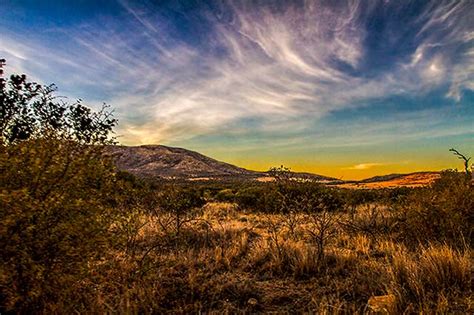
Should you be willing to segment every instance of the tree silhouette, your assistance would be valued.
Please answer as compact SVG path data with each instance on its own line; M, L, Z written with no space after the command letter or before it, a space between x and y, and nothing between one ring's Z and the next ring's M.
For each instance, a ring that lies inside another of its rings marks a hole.
M462 160L464 164L465 173L468 175L470 175L470 171L469 169L470 165L469 165L471 158L470 156L469 158L464 155L457 150L453 148L452 148L448 151L453 152L454 155L458 157L458 159Z
M54 93L58 90L54 84L46 86L28 80L26 75L13 74L8 79L4 78L3 68L6 64L5 59L0 59L0 140L2 144L12 144L29 139L50 138L74 141L83 144L107 144L115 141L109 136L118 121L112 117L112 112L108 110L108 106L104 104L100 110L96 112L83 105L81 100L71 103L66 102L63 98L57 97Z

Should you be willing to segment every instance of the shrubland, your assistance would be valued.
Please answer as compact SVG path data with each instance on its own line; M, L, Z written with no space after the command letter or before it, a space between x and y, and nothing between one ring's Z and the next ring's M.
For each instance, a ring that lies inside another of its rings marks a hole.
M442 173L440 179L428 187L413 189L349 190L293 179L289 170L282 167L271 170L276 180L268 183L224 183L149 182L117 169L102 154L102 147L115 142L111 133L116 122L106 107L96 112L79 103L68 104L54 97L54 89L30 83L22 76L15 76L1 80L2 122L0 156L0 242L2 249L0 261L0 313L53 313L257 313L261 312L292 313L457 313L473 313L472 270L472 234L474 206L474 190L466 173L450 170Z

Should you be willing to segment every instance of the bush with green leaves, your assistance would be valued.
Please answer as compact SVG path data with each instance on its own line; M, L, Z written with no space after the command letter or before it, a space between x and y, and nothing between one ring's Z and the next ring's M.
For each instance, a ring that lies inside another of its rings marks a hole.
M167 185L161 189L156 200L157 207L155 209L155 215L163 229L168 233L172 233L175 235L179 235L183 227L193 221L193 220L196 215L196 209L201 208L206 202L202 195L202 191L192 188L180 187L176 185Z
M247 209L259 212L270 213L309 212L329 211L330 212L341 210L344 205L342 195L337 189L330 188L313 182L299 182L295 180L290 180L282 182L278 180L274 182L240 188L235 194L234 199L241 209Z
M402 234L407 240L425 243L431 241L444 242L456 247L463 247L467 244L472 245L472 239L474 223L474 188L470 183L470 179L463 173L453 170L446 170L441 173L441 177L433 183L430 187L413 191L398 207L399 218L401 222Z
M120 192L127 187L119 183L111 163L103 158L102 147L113 142L110 134L117 121L105 107L97 112L77 102L71 104L55 96L55 88L51 86L46 87L27 80L26 75L14 75L4 79L3 72L0 81L0 221L0 242L2 249L0 260L0 304L3 311L13 310L26 313L51 311L61 301L67 300L69 295L81 286L81 280L88 276L96 262L104 258L106 248L116 245L120 240L113 228L119 215ZM3 70L4 60L0 60L0 69Z
M235 200L235 194L233 190L231 189L223 189L218 192L217 192L213 198L214 200L222 202L234 202Z

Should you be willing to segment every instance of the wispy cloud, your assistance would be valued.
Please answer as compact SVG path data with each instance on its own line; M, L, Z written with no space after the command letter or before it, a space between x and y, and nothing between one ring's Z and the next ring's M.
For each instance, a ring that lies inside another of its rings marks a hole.
M376 167L385 165L387 164L381 163L360 163L362 164L358 164L348 167L347 167L343 169L352 170L367 170Z
M379 116L384 125L375 123L372 128L360 131L357 124L350 124L350 133L361 137L349 141L333 126L327 133L332 139L312 134L318 130L317 126L324 118L341 111L373 106L372 101L395 95L419 96L447 85L446 97L461 102L464 90L474 90L474 36L470 13L474 11L472 1L433 1L407 23L395 25L402 29L383 32L379 42L410 44L400 56L391 56L390 66L371 65L370 52L383 49L370 46L370 19L376 14L404 15L406 4L395 1L366 2L362 1L348 1L339 6L327 1L302 1L299 6L294 3L269 3L256 6L246 1L231 1L189 12L180 13L181 20L204 28L198 32L205 40L196 44L192 30L186 36L182 35L161 7L155 8L146 4L121 0L122 16L104 17L100 22L92 21L64 29L52 30L58 40L37 38L5 31L0 39L0 52L7 57L12 70L24 70L41 79L55 81L72 96L80 96L95 102L106 101L116 108L123 142L132 144L184 141L201 135L252 133L271 140L275 134L280 134L283 144L319 139L328 146L379 141L381 127L387 135L390 124ZM414 134L421 134L430 120L420 118ZM453 126L444 126L436 132L443 134L453 133ZM318 131L326 136L325 130ZM290 136L284 136L291 129Z

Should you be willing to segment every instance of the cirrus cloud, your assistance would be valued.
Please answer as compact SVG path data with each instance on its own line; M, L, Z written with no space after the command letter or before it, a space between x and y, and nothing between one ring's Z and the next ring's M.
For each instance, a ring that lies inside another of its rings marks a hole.
M115 107L120 123L121 141L131 144L187 141L196 137L217 134L257 134L264 139L289 130L299 135L291 135L292 141L314 137L318 123L323 124L324 119L343 112L382 105L380 100L392 96L421 97L442 88L446 103L462 101L464 91L474 91L474 34L472 18L473 1L427 1L417 7L416 2L380 1L307 1L291 2L271 1L257 5L249 1L218 2L190 9L180 1L173 5L156 5L147 1L123 1L118 2L121 14L102 16L100 20L89 20L65 27L58 25L35 37L10 30L5 21L0 25L3 35L0 39L0 51L8 60L11 70L26 71L41 80L56 80L69 96L84 96L94 104L104 100ZM442 134L453 133L453 125L437 131ZM430 124L428 120L419 120L422 127ZM379 136L373 133L365 136L369 139ZM356 142L364 142L366 138L362 135ZM364 134L354 127L353 134ZM378 129L376 120L372 129ZM439 110L435 106L426 110ZM465 123L458 128L467 129ZM329 145L339 144L334 140Z

